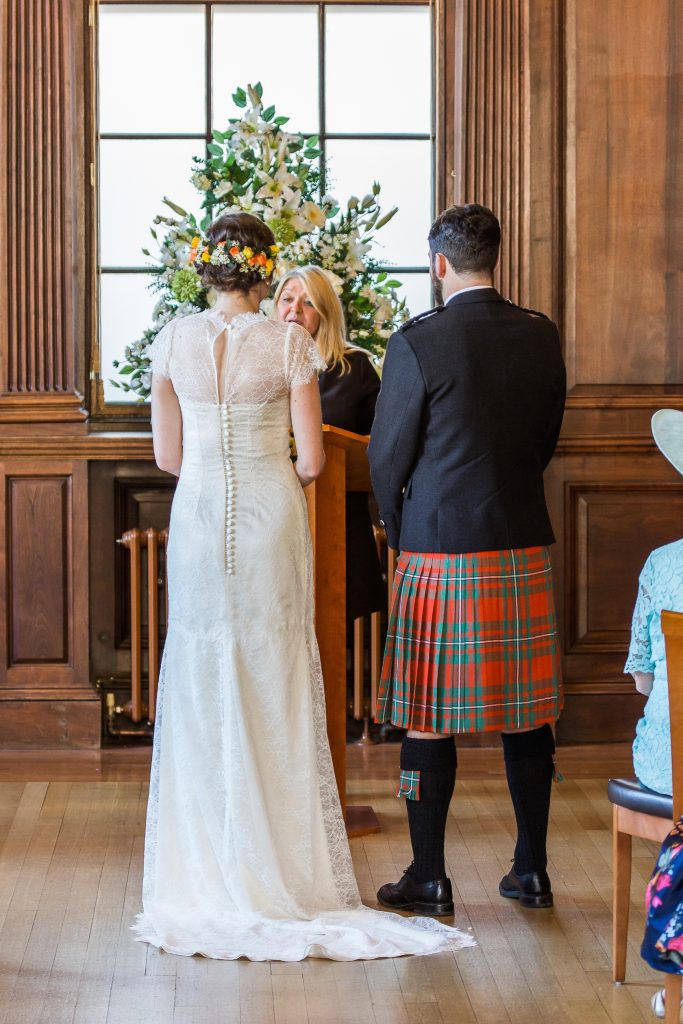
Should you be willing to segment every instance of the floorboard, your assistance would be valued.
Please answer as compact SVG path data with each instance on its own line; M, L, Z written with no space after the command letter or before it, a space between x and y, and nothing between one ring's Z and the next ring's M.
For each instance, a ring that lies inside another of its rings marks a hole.
M446 857L453 884L458 926L472 929L479 945L451 955L366 962L248 963L174 957L133 941L130 928L140 904L149 750L139 749L68 755L0 752L0 1024L428 1024L641 1024L652 1020L648 1002L661 980L638 956L644 921L643 894L656 852L654 844L634 840L631 923L626 986L611 983L611 811L605 795L607 776L630 773L630 749L620 747L563 748L559 756L565 780L554 787L548 852L557 906L552 911L530 912L498 895L498 880L508 868L514 840L514 821L499 748L465 748L459 755L458 782L447 825ZM395 798L398 745L349 748L349 792L351 802L372 804L381 820L382 832L351 842L354 864L363 900L373 906L378 885L398 878L411 859L404 805Z

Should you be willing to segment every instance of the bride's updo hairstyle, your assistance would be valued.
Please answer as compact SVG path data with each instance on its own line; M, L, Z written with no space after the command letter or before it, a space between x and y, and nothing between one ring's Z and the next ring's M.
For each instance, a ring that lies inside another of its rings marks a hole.
M271 248L276 242L271 230L257 217L245 212L222 214L206 230L206 238L213 247L222 243L235 243L241 250L245 248L251 249L254 254L261 253L271 254ZM249 292L252 287L264 280L264 271L258 268L252 271L247 270L233 262L223 265L200 261L195 265L205 287L212 287L219 291L234 291Z

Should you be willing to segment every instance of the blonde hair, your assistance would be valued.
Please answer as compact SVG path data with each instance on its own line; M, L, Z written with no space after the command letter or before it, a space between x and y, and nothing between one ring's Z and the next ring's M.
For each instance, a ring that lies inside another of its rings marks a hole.
M274 297L275 308L286 285L292 279L301 281L313 306L320 317L320 323L315 336L316 346L330 369L338 366L342 375L350 369L350 365L345 355L349 347L346 341L346 331L342 305L326 272L317 266L309 265L288 271L279 281Z

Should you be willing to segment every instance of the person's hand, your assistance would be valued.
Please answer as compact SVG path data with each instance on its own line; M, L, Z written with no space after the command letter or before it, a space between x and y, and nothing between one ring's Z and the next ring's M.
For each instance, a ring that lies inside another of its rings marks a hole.
M654 679L654 674L650 672L633 671L632 675L634 679L637 691L648 697L652 690Z

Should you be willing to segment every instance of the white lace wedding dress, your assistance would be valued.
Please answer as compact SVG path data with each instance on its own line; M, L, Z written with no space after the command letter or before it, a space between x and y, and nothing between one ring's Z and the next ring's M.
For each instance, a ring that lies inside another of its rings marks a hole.
M305 498L289 457L289 391L293 385L310 381L322 367L318 353L304 329L268 320L260 314L242 314L229 324L210 310L172 322L156 337L153 356L153 372L170 378L180 401L183 423L183 464L172 508L168 553L169 623L161 670L146 832L142 913L134 926L136 937L175 954L292 961L314 956L346 960L435 952L471 944L471 936L426 918L407 919L361 906L333 774L326 733L323 685L313 623L311 552ZM213 349L227 344L221 381Z

